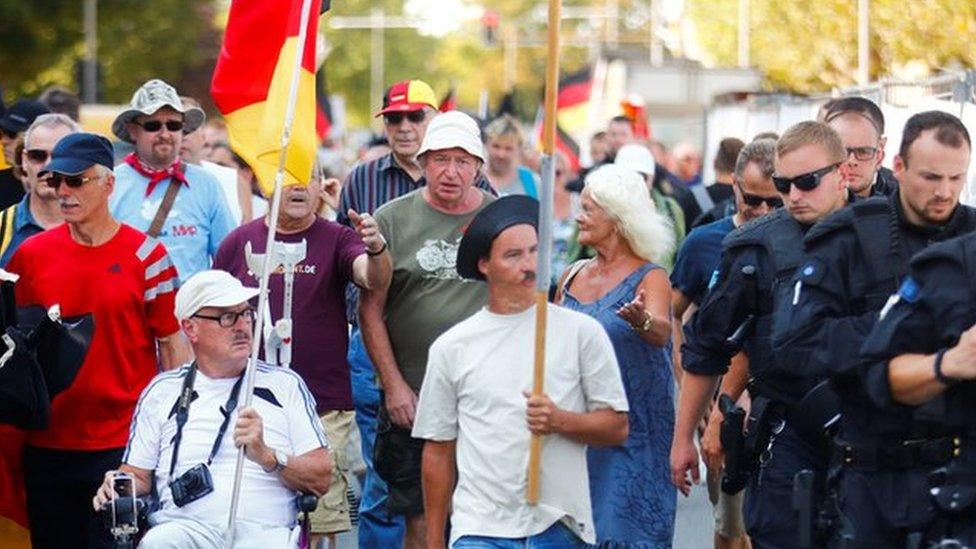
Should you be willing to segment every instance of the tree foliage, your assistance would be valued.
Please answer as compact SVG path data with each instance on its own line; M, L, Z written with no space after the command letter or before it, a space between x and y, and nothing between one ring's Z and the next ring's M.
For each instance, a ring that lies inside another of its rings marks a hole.
M200 80L198 72L211 70L219 44L219 37L213 25L213 3L196 0L97 0L98 57L100 66L100 99L105 102L126 103L137 86L150 78L157 77L171 81ZM73 89L79 89L76 81L77 63L84 56L83 0L46 0L42 1L0 0L0 82L9 99L20 96L35 95L49 85L58 84Z
M750 5L750 56L753 65L766 73L768 87L799 92L812 92L856 84L857 56L857 0L751 0ZM901 67L920 64L933 72L946 67L976 67L976 52L969 41L976 35L976 3L953 0L930 0L926 2L906 2L899 0L870 0L870 54L872 79L896 75ZM687 13L695 24L698 39L708 55L709 65L734 66L737 61L737 0L686 0Z

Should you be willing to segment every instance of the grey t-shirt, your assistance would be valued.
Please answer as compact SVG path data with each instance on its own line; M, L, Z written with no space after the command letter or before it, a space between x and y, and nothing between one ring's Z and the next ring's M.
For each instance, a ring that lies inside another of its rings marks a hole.
M426 368L428 349L436 338L448 329L478 311L487 301L487 289L485 283L461 278L456 269L457 250L464 230L478 212L495 199L482 191L484 202L474 211L459 215L447 214L434 209L423 199L423 189L418 189L386 204L377 211L375 216L381 231L387 241L393 262L393 274L385 308L385 319L395 358L406 383L415 391L419 392Z

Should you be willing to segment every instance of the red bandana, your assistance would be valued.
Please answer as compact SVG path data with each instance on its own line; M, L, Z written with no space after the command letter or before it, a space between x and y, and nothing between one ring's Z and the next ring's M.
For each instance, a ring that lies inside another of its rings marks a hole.
M145 177L149 178L145 195L148 197L159 182L171 177L188 186L190 185L184 174L184 166L181 161L177 161L167 168L160 170L155 170L147 166L139 161L135 153L131 153L125 157L124 161L140 174Z

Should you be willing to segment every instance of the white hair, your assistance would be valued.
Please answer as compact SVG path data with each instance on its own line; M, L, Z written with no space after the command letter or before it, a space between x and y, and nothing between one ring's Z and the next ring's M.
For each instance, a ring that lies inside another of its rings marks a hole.
M584 192L614 220L622 235L636 254L643 259L657 263L664 261L672 251L675 244L672 224L666 216L658 212L650 196L650 192L641 175L635 171L611 164L606 164L589 173L585 179Z

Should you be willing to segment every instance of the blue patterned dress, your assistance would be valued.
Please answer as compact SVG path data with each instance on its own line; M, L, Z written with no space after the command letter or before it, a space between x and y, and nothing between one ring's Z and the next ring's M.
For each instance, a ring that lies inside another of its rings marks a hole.
M617 316L616 311L634 298L638 286L646 274L659 266L646 263L626 277L623 281L599 299L591 303L581 303L567 290L563 306L592 316L604 326L612 342L619 364L629 404L629 436L624 446L606 447L590 447L587 455L592 506L598 543L600 547L667 548L672 544L677 492L670 479L669 456L674 427L674 390L670 340L662 348L644 342L627 322Z

